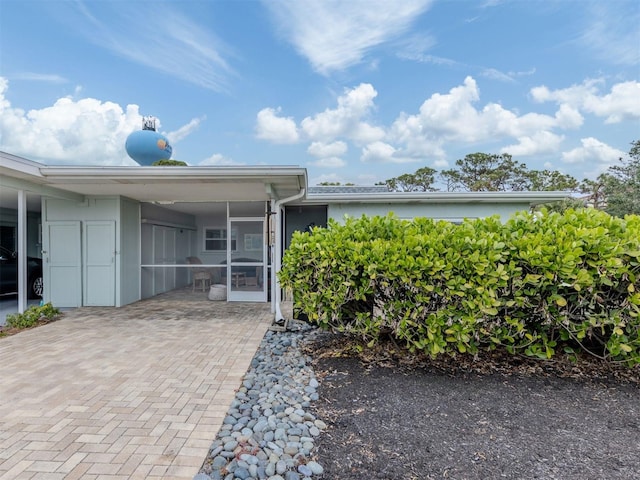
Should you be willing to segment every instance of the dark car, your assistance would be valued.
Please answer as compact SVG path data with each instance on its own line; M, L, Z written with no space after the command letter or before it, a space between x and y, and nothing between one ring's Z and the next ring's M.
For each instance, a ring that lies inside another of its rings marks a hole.
M0 296L16 295L18 291L18 257L17 252L13 252L5 247L0 246ZM42 260L38 258L31 257L27 257L27 294L29 298L41 298L43 293Z

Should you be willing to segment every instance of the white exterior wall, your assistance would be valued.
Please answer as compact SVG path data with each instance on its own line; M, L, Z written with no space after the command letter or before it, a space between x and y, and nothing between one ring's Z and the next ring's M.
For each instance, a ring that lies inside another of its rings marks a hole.
M529 209L529 204L525 202L519 203L491 203L471 204L459 203L437 204L394 204L382 203L378 204L340 203L328 205L328 217L343 224L345 215L356 218L363 216L384 216L392 211L398 218L408 219L423 217L453 221L460 221L466 218L482 218L494 215L499 215L503 222L516 212Z
M47 235L48 225L58 222L78 222L81 226L87 222L105 221L114 222L115 252L121 252L121 243L118 233L120 229L120 201L118 197L91 197L82 202L50 198L44 198L43 203L42 221L43 225L43 236ZM87 284L87 279L81 276L79 284L80 292L67 292L64 298L71 298L74 294L79 300L79 304L84 305L84 296L89 297L93 294L88 289L92 286ZM118 266L118 254L115 253L115 277L113 286L115 294L114 299L107 306L116 306L120 287L120 272ZM50 300L51 288L64 288L59 285L48 285L45 280L45 302ZM55 256L57 252L52 251L45 255L43 267L46 271L48 256ZM79 253L80 262L85 262L84 253ZM53 306L65 307L78 305L65 305L61 304ZM82 227L81 228L77 235L81 235ZM83 245L78 237L78 244ZM77 284L71 280L70 285ZM47 275L45 271L45 279Z

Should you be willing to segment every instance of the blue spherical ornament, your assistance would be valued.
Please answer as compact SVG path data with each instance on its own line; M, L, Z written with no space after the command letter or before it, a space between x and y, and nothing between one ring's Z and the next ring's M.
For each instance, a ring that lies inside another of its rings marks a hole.
M159 160L170 159L172 153L172 149L167 138L163 135L153 130L142 130L131 133L128 137L125 144L126 150L129 156L139 164L148 166Z

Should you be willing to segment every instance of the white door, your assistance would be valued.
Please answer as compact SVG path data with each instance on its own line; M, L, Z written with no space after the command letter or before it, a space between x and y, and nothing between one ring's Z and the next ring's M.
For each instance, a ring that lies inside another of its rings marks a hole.
M81 239L80 222L76 221L61 221L45 223L45 234L43 240L43 260L45 299L50 302L56 307L78 307L82 305Z
M232 232L227 238L228 245L227 252L227 288L229 301L266 302L267 298L266 279L265 275L266 256L267 252L265 247L264 230L264 217L253 217L249 218L229 218L228 232Z
M115 251L115 221L86 221L83 225L84 284L84 306L115 306L115 264L116 260Z

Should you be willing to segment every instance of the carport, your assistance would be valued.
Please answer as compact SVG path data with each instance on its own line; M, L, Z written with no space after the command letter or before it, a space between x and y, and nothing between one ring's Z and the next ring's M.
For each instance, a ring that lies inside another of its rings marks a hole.
M9 185L17 191L18 198L36 194L41 196L42 220L41 236L44 277L44 300L61 307L98 306L122 306L191 283L194 266L186 261L190 257L205 257L201 266L212 270L227 287L229 301L267 301L267 293L271 290L272 311L276 311L278 292L275 271L281 254L282 236L281 220L283 207L287 202L303 197L306 185L306 169L290 166L213 167L100 167L46 166L3 153L2 185ZM20 312L26 304L19 304Z

